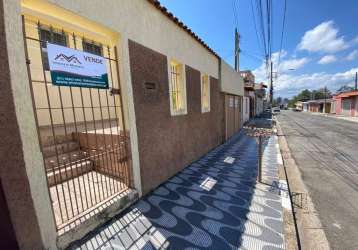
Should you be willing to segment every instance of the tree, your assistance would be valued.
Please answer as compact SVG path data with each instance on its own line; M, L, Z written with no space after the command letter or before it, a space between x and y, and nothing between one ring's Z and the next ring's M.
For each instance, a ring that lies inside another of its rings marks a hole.
M340 87L337 91L337 93L341 93L353 91L354 89L353 87L346 85L344 85Z
M307 101L311 99L311 95L312 95L311 91L307 89L306 89L302 91L297 95L297 99L300 101Z
M316 100L320 99L331 98L331 91L329 89L325 88L321 88L317 90L314 90L313 93L313 99Z

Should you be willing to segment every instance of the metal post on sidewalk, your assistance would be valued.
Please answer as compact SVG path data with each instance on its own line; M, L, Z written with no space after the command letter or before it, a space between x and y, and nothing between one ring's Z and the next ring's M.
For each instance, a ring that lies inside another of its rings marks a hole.
M258 162L257 169L258 173L256 178L257 182L262 182L262 166L263 150L263 146L262 146L264 137L265 138L269 138L273 133L272 129L270 127L269 129L265 128L258 128L254 126L244 126L244 130L247 135L253 138L255 138L255 141L258 147L257 155L258 157Z

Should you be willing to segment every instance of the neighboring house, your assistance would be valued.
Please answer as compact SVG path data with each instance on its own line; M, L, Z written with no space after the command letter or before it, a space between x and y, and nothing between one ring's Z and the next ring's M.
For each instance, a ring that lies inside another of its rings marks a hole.
M265 109L265 103L266 91L267 85L266 85L263 83L258 83L256 84L255 85L255 91L256 109L255 111L256 115L260 115Z
M351 91L347 92L341 93L333 96L334 103L335 109L334 108L335 113L339 115L350 116L358 116L358 91Z
M318 99L320 100L315 100L307 101L308 109L308 111L312 112L325 113L332 113L332 108L333 99Z
M256 115L256 111L255 90L255 77L251 71L250 70L246 70L244 71L240 71L240 73L242 77L244 82L245 96L244 104L243 108L245 112L244 113L244 120L246 121L251 118L252 118Z
M0 0L0 35L3 59L0 63L3 86L0 95L2 113L1 146L0 198L7 199L1 205L1 216L6 222L6 235L23 249L64 249L70 242L78 239L165 181L237 132L248 117L255 115L254 85L245 91L242 77L226 63L186 26L164 8L155 0L121 0L94 1L78 0L46 1L18 0L8 1ZM56 65L61 68L53 71ZM250 76L249 84L254 83Z
M220 70L222 75L221 80L221 90L224 94L225 102L224 106L225 108L225 138L227 139L237 132L239 131L245 121L243 112L244 88L243 80L239 72L237 72L233 69L228 64L221 60Z
M302 111L303 109L303 102L301 101L297 101L295 104L295 109L298 110Z
M302 111L306 112L309 111L309 106L308 102L302 102Z

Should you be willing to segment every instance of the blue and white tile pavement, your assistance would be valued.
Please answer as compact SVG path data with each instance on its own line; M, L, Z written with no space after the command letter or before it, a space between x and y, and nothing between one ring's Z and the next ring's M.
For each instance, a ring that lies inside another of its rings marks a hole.
M255 140L240 132L226 143L216 148L166 182L108 223L92 232L82 240L72 245L69 249L81 249L85 250L100 249L217 249L221 250L230 249L283 249L284 245L281 198L272 186L256 183L257 169L257 148ZM264 166L264 178L273 181L277 176L277 149L275 145L277 138L271 137L266 145L263 158ZM235 159L232 164L223 162L228 156Z

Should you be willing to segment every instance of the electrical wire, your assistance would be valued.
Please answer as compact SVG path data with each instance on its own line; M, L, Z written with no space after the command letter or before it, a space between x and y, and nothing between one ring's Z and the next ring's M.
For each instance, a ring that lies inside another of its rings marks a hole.
M285 28L286 16L287 4L287 0L284 0L284 5L283 20L282 25L281 36L280 47L278 61L277 70L279 73L281 59L281 55L283 43L284 32Z
M255 31L257 39L257 41L259 45L259 49L263 51L263 55L265 55L266 51L265 53L265 49L264 47L262 38L259 34L257 27L258 25L256 23L256 18L254 12L253 1L255 0L251 0L250 2L251 6L251 11L254 24Z

